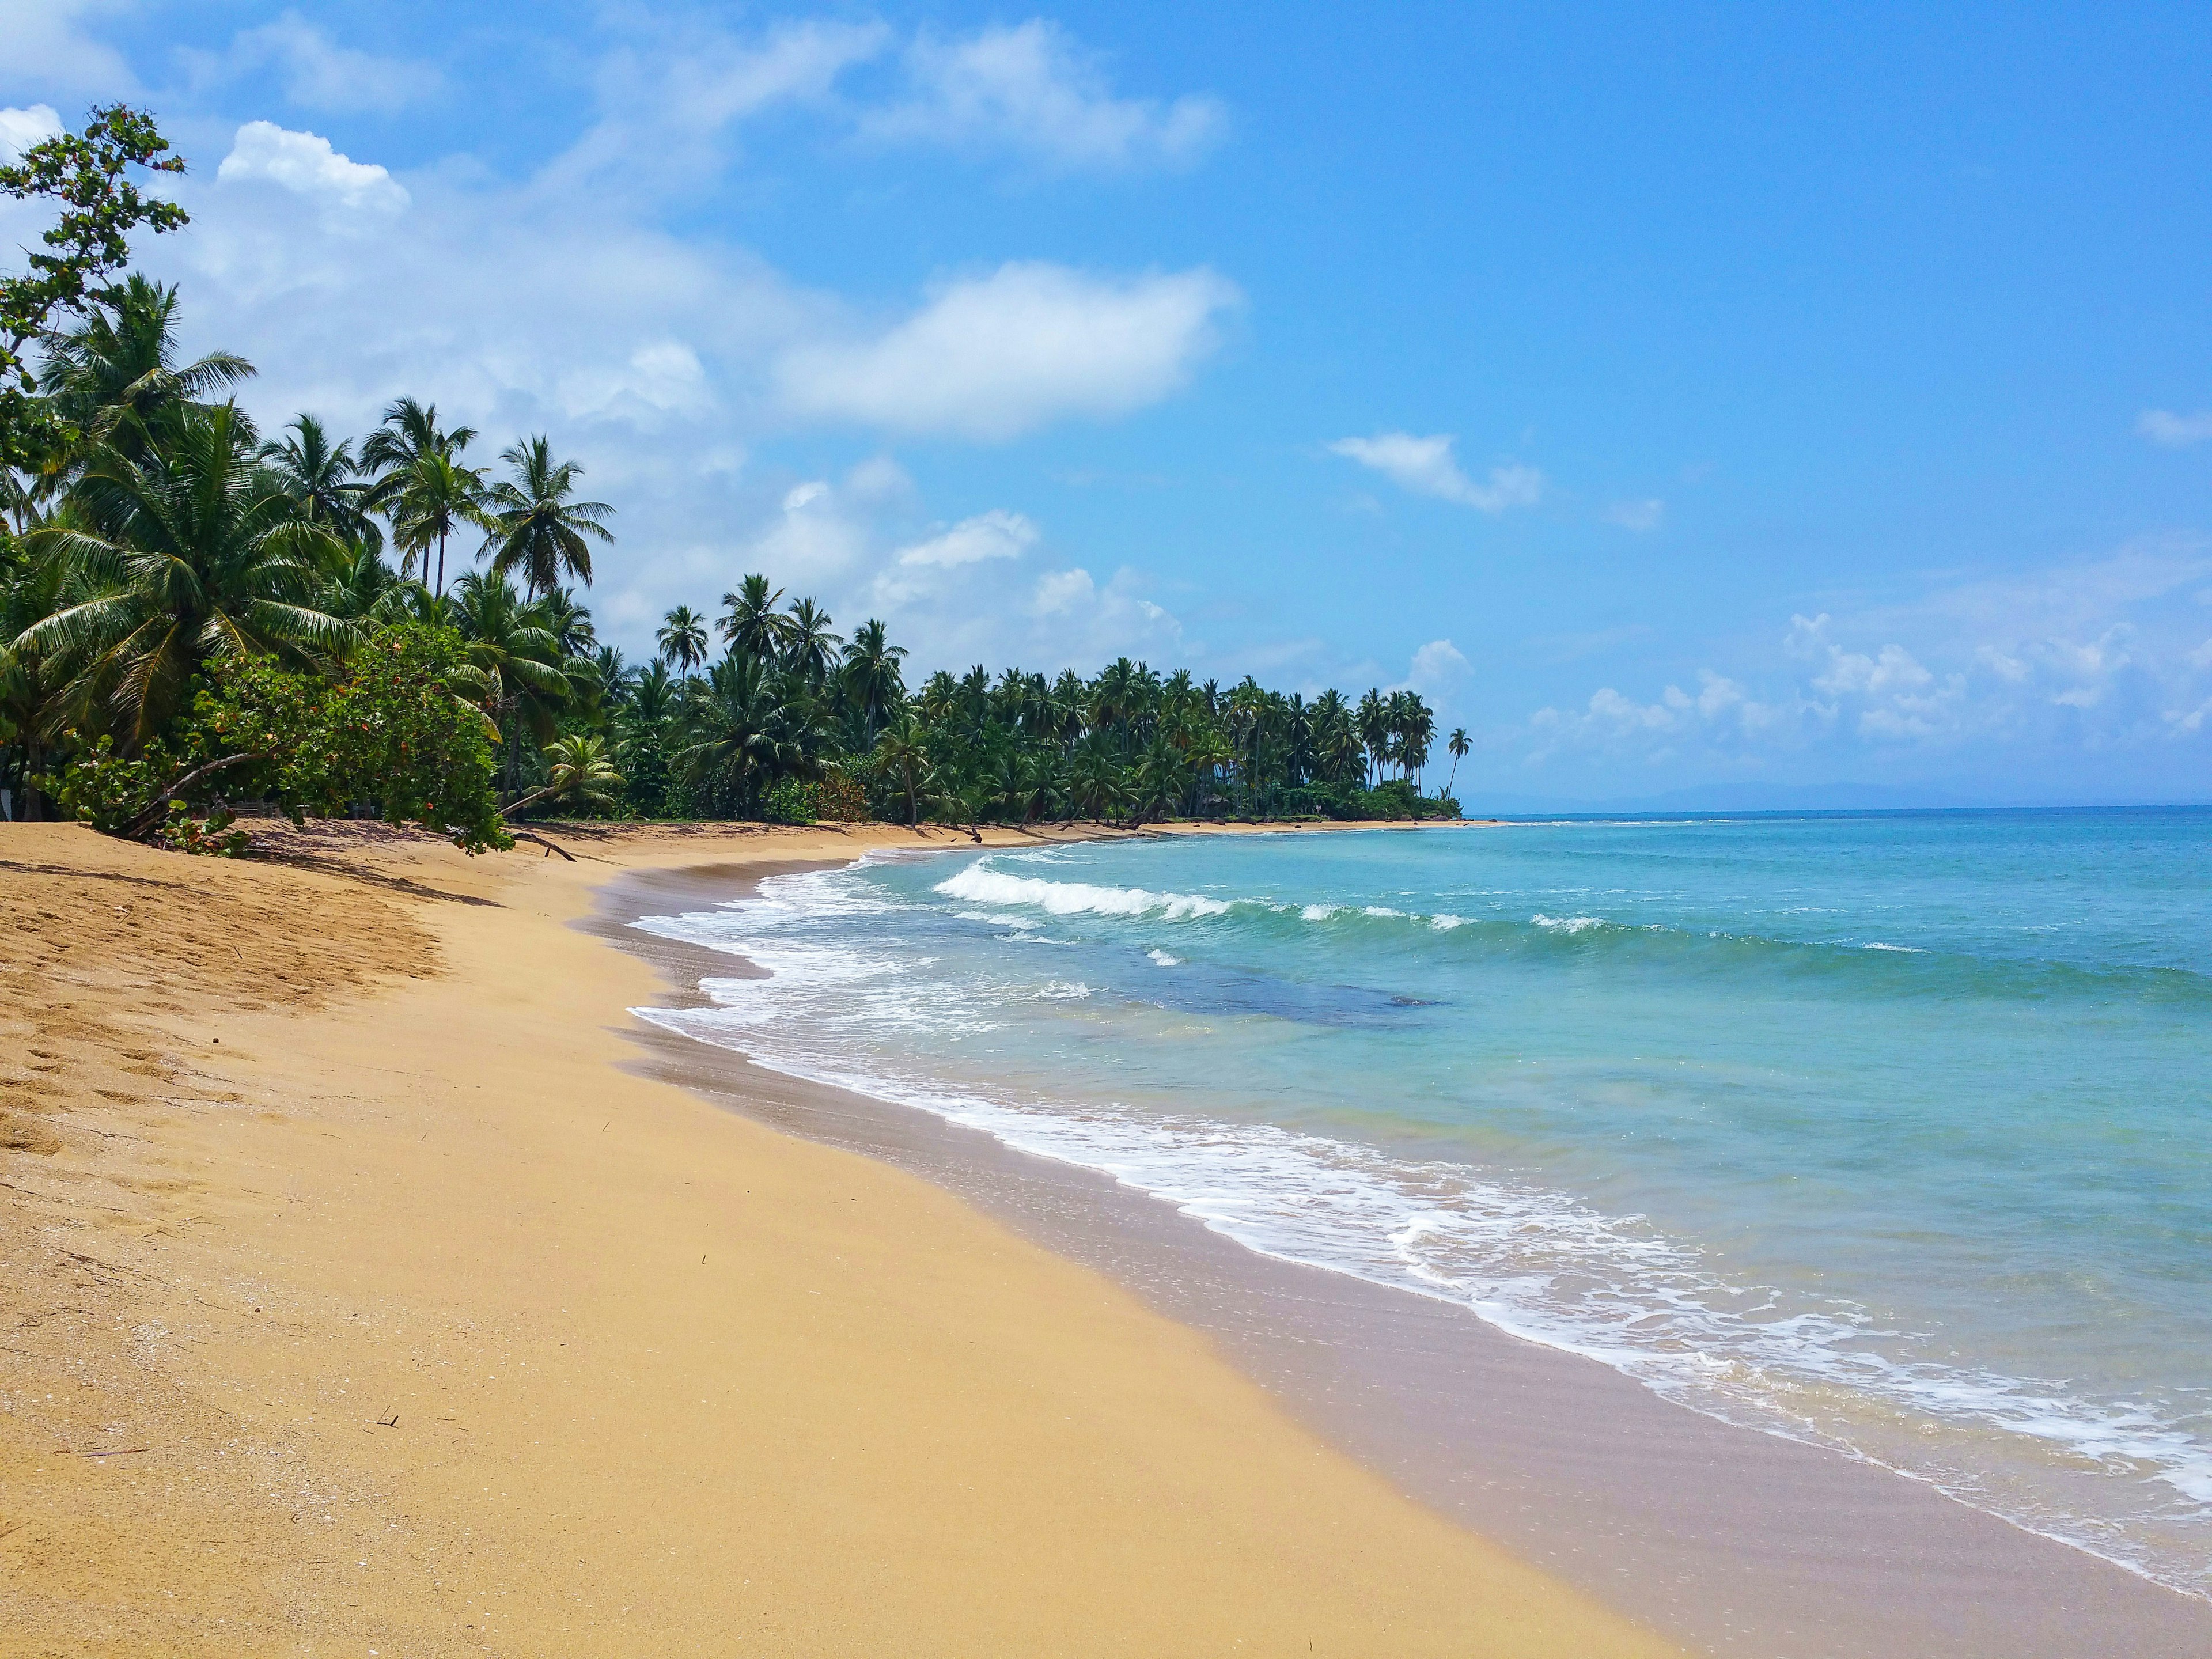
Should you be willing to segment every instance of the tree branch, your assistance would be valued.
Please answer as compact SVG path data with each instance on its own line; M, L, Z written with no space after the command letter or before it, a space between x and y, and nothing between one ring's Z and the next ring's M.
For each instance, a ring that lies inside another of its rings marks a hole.
M222 757L192 770L165 789L121 832L125 838L140 839L164 816L167 805L204 778L240 764L269 758L258 753L246 753Z

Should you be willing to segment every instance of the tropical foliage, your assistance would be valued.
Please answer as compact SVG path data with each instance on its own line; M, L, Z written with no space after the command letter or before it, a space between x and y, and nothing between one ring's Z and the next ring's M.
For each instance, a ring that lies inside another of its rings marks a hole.
M508 445L494 469L470 464L476 429L443 422L435 404L402 397L358 442L303 412L266 441L233 398L254 367L222 351L185 361L176 345L179 293L106 264L103 242L77 288L50 296L17 401L21 429L46 435L11 452L0 542L0 784L18 817L62 808L111 829L210 851L236 846L224 814L251 801L291 813L362 813L431 825L472 848L502 843L505 823L531 814L957 823L1456 815L1456 801L1420 793L1437 736L1432 712L1410 690L1284 695L1248 678L1228 685L1120 658L1092 677L976 666L909 679L908 653L875 617L842 632L822 603L743 574L713 610L670 609L641 665L601 642L578 590L590 587L616 509L582 495L582 469L538 434ZM100 141L116 154L166 167L157 135L124 124ZM143 202L115 210L124 222L170 223Z

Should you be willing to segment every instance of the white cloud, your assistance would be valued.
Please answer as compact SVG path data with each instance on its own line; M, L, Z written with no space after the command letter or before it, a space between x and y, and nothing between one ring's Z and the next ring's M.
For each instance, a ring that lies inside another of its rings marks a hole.
M851 421L904 432L1003 441L1066 416L1112 417L1158 401L1179 389L1216 343L1219 319L1240 298L1234 286L1206 269L1119 280L1093 276L1049 264L1006 264L988 277L956 282L939 289L921 311L871 339L797 345L776 364L775 380L786 407L802 417Z
M893 40L890 29L880 22L849 23L816 21L781 24L757 36L742 38L718 30L685 27L672 21L657 31L649 48L620 50L605 59L597 79L601 116L579 142L546 170L542 185L568 191L605 183L614 174L625 195L677 193L718 171L726 160L726 133L738 123L782 106L830 106L837 82L847 71L880 55Z
M1525 729L1532 762L1568 754L1726 769L1767 766L1784 756L1824 755L1832 777L1887 755L1939 755L1950 775L1977 765L2001 781L2007 756L2143 755L2141 763L2114 762L2118 776L2132 766L2145 798L2197 798L2206 781L2174 772L2166 745L2203 731L2212 681L2212 642L2173 601L2212 570L2212 557L2191 544L2133 547L2104 560L1933 591L1915 603L1852 616L1794 616L1758 692L1707 667L1692 693L1670 684L1649 702L1604 686L1583 704L1541 708Z
M2148 410L2141 414L2136 427L2138 434L2154 442L2170 447L2185 447L2212 437L2212 411L2202 411L2191 415L2180 415L2163 410Z
M1606 509L1604 516L1607 522L1636 532L1649 532L1660 527L1664 517L1665 502L1657 497L1617 501Z
M1414 652L1404 684L1434 701L1448 696L1465 683L1473 670L1468 658L1448 639L1439 639L1425 644Z
M1043 575L1036 585L1031 608L1038 615L1058 615L1066 613L1079 604L1088 604L1095 600L1097 587L1087 570L1079 568Z
M22 107L0 108L0 161L12 162L20 159L30 148L41 142L61 134L65 130L58 112L51 106L40 104Z
M902 550L896 556L900 565L949 567L972 564L988 560L1018 557L1038 540L1038 528L1024 515L1002 509L994 509L963 520L934 538Z
M1477 484L1462 471L1453 455L1454 437L1448 435L1418 437L1404 432L1387 432L1370 438L1348 437L1328 444L1328 450L1385 475L1404 489L1466 505L1494 515L1512 507L1533 506L1540 499L1545 483L1540 471L1516 463L1493 467L1486 483Z
M275 68L282 77L287 99L296 106L324 112L395 112L440 91L444 77L434 64L378 55L339 45L297 11L288 9L271 22L239 32L225 54L187 53L187 61L197 82L222 83L264 68Z
M14 84L38 87L42 91L80 93L95 96L135 92L137 82L124 59L113 48L93 39L79 27L83 20L124 9L104 0L0 0L0 70Z
M1188 161L1212 143L1225 125L1223 107L1213 99L1186 95L1169 103L1115 96L1098 62L1053 23L1039 19L1012 27L988 27L966 40L943 40L924 32L905 54L913 96L859 118L862 136L880 141L926 141L963 149L1008 149L1057 167L1116 169Z
M217 169L217 179L224 183L268 182L329 205L389 213L406 207L410 194L380 166L356 162L334 150L329 141L313 133L287 130L264 120L255 120L239 128L232 149Z

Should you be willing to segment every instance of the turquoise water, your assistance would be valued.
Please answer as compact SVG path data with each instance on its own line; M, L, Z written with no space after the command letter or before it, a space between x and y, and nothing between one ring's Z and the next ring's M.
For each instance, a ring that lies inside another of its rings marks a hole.
M2182 810L1565 822L1476 830L1174 840L884 860L767 883L758 900L641 925L750 957L771 977L709 982L715 1006L653 1018L798 1073L842 1083L988 1128L1015 1146L1109 1170L1255 1248L1451 1301L1521 1335L1595 1356L1698 1410L1853 1450L2197 1594L2212 1593L2212 812Z

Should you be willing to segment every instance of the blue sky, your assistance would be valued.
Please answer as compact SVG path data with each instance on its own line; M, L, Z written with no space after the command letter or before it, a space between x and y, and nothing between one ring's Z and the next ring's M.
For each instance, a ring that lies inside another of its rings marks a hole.
M622 513L591 599L606 635L638 653L669 604L709 605L747 569L823 598L844 625L881 614L923 665L1093 666L1116 653L1295 689L1413 683L1476 740L1469 803L1716 797L1844 784L1937 801L2212 799L2212 346L2203 9L1685 6L845 9L0 3L0 143L118 95L153 107L194 166L179 189L197 222L147 261L185 285L188 344L239 349L263 367L247 402L270 424L304 407L356 432L403 391L484 428L484 449L544 429Z

